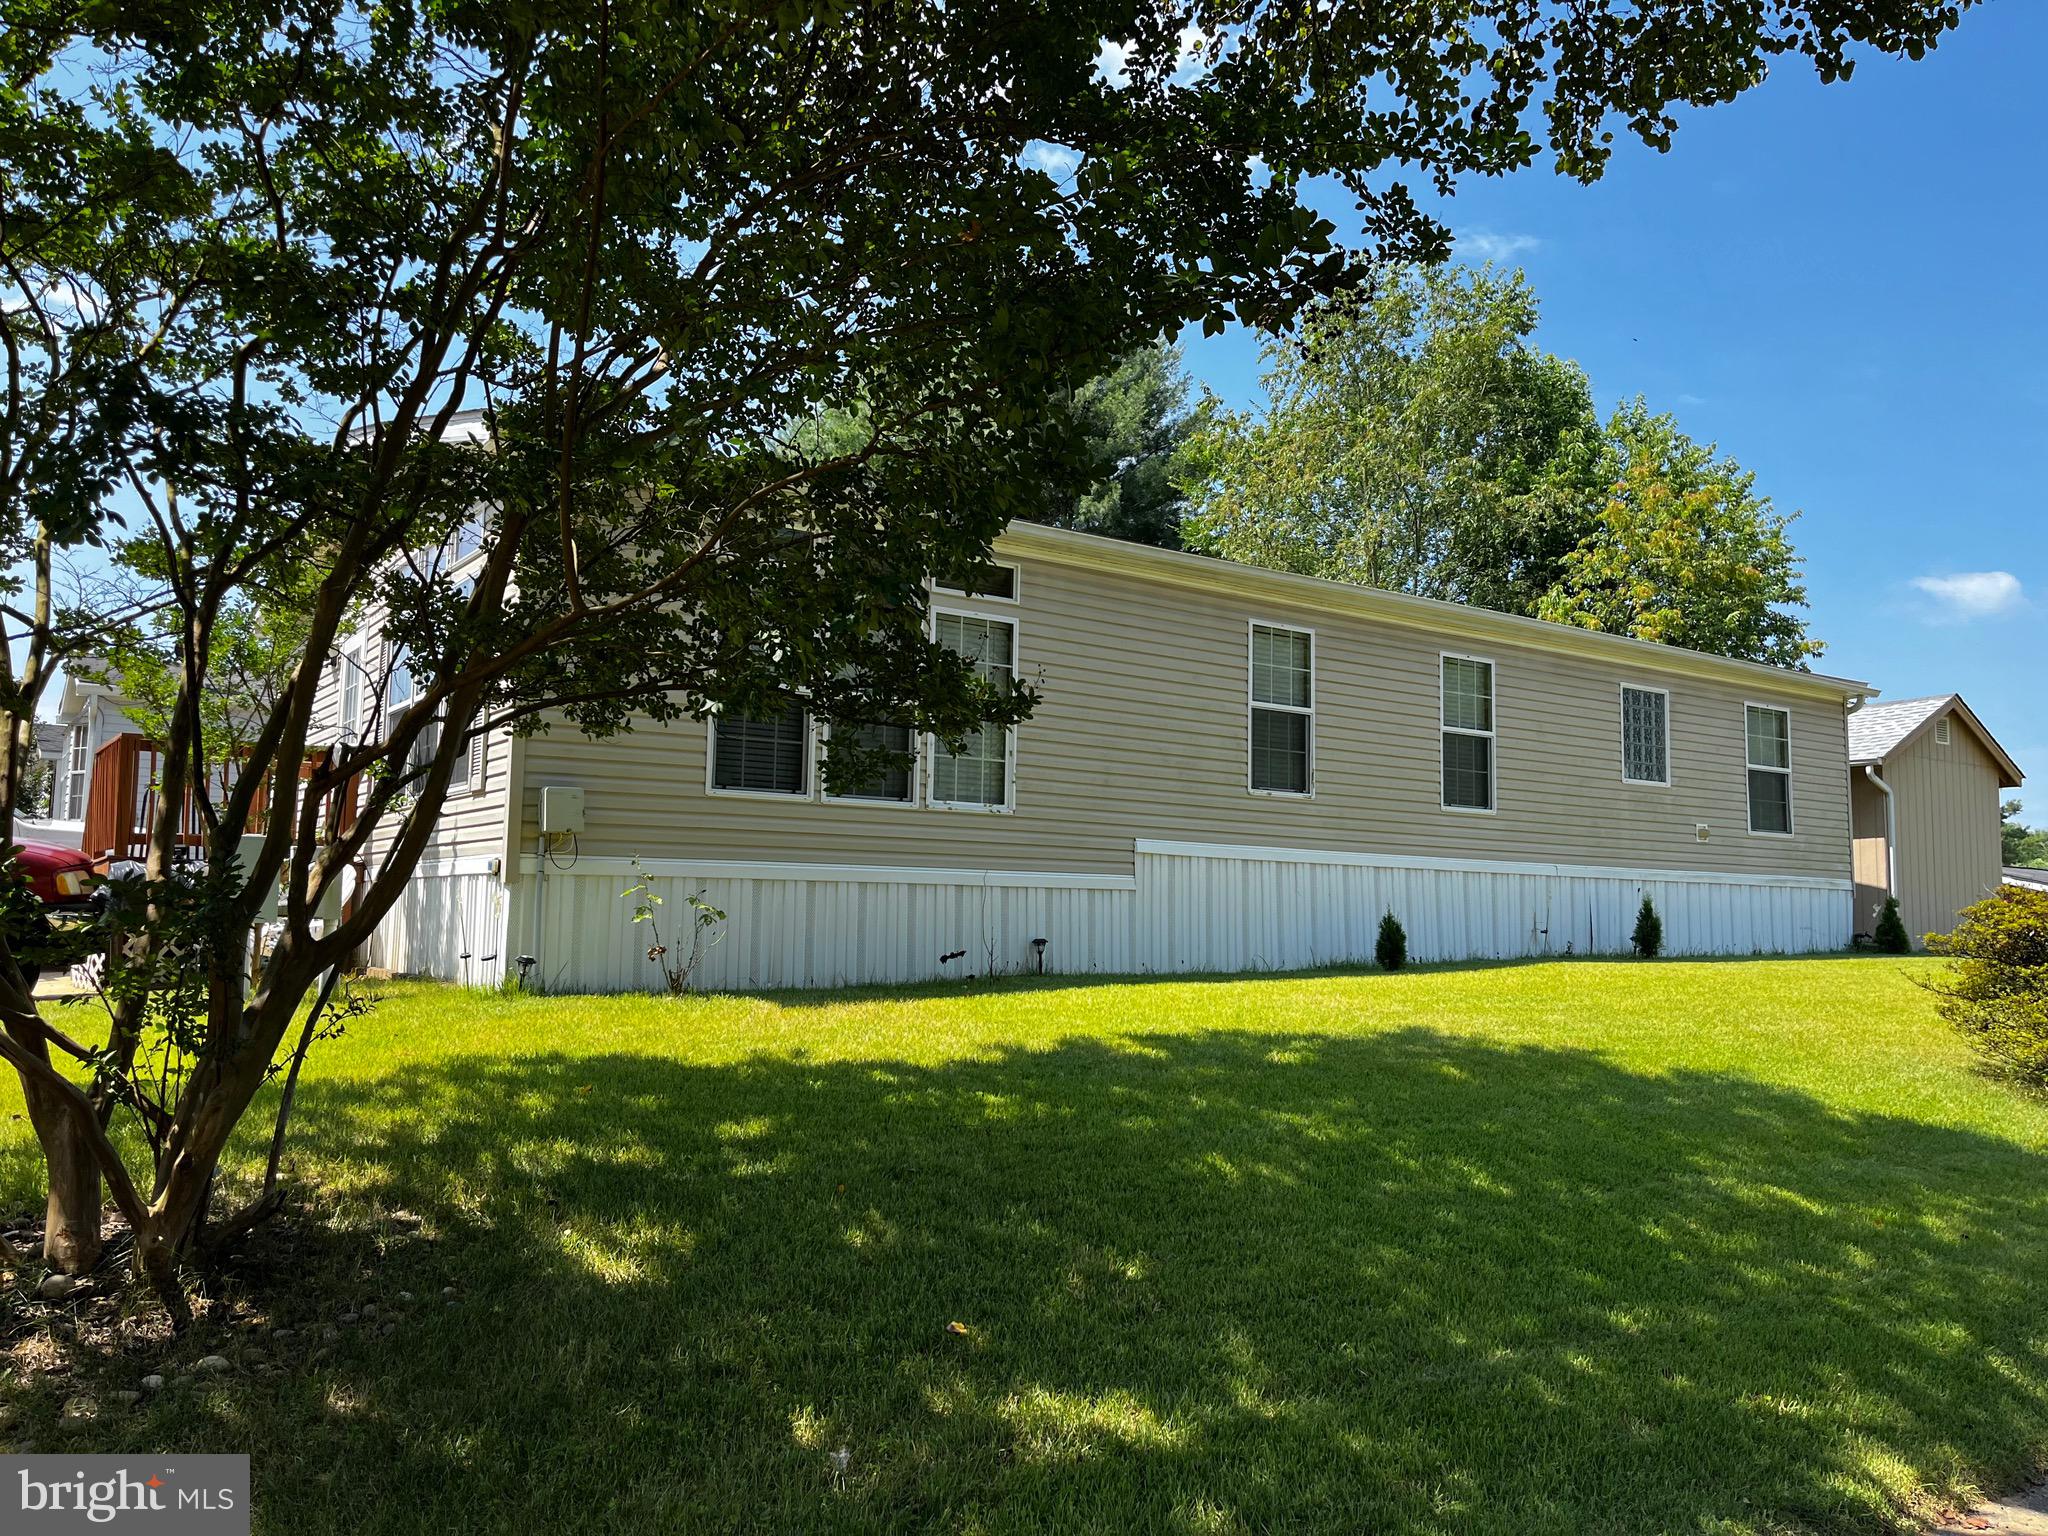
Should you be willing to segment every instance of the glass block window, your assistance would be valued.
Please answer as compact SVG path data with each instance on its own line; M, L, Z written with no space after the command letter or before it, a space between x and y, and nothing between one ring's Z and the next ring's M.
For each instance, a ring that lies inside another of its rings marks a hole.
M1312 786L1313 696L1313 636L1306 630L1253 624L1250 635L1249 786L1256 792L1308 795Z
M807 794L807 754L808 716L802 705L793 703L774 713L756 718L737 714L717 717L712 724L713 744L712 788L725 791L801 796Z
M1661 785L1669 784L1669 750L1668 695L1661 690L1623 687L1621 691L1623 777L1630 782Z
M1445 656L1441 664L1442 805L1449 810L1492 810L1494 806L1494 675L1492 663L1480 659Z
M934 805L1007 809L1011 803L1010 751L1012 734L1009 727L984 726L968 735L956 753L935 739L932 743L930 801ZM981 676L1005 683L1014 676L1016 628L1012 621L984 616L941 612L934 615L935 635L940 644L971 661Z
M1788 711L1750 704L1746 709L1746 728L1749 826L1751 833L1789 835L1793 830Z

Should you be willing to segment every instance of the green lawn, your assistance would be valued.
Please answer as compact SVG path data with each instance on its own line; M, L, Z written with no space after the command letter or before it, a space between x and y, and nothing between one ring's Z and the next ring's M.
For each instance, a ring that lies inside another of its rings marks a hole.
M260 1532L836 1529L1713 1533L1900 1529L1947 1497L2019 1478L2048 1446L2048 1106L1980 1077L1910 979L1927 962L1856 959L1717 963L1574 962L1436 971L694 1000L503 999L404 985L314 1062L291 1168L312 1196L295 1227L266 1235L219 1309L260 1307L299 1336L280 1348L251 1327L82 1360L59 1386L0 1385L38 1448L252 1451ZM65 1432L55 1404L218 1350L238 1367ZM36 1205L36 1161L11 1098L0 1110L0 1210ZM388 1308L410 1290L394 1334L358 1322L325 1347L317 1330L365 1301ZM310 1301L274 1290L279 1268L311 1276Z

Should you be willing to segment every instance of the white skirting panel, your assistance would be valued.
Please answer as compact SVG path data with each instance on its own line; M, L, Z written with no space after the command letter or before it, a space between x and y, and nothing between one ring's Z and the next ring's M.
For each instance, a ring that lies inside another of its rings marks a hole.
M1425 962L1627 952L1641 898L1650 895L1663 922L1665 953L1714 955L1809 952L1845 947L1850 941L1853 902L1850 881L1334 854L1273 848L1140 841L1137 845L1140 950L1147 968L1170 972L1294 969L1370 959L1382 917L1391 910L1406 931L1410 958Z
M689 944L692 893L726 913L693 972L692 987L711 990L842 986L1031 972L1038 964L1030 941L1044 937L1047 973L1126 973L1141 967L1132 945L1133 877L789 865L747 865L648 860L662 940L673 953ZM513 891L510 933L513 952L541 956L533 982L551 991L661 990L666 982L648 954L650 926L633 922L634 900L621 895L636 880L629 867L589 859L566 871L550 866L543 881L528 873ZM533 926L536 899L543 911L538 937Z
M1138 840L1133 876L670 860L648 861L664 944L688 945L693 892L726 913L692 978L697 989L831 987L1032 972L1037 964L1031 940L1045 938L1044 970L1058 974L1289 970L1370 960L1382 915L1391 910L1405 926L1411 957L1420 962L1626 952L1640 899L1648 893L1661 915L1669 955L1820 952L1848 945L1854 903L1849 880L1412 858ZM531 859L509 892L494 873L447 866L419 877L372 947L373 964L478 983L516 974L516 956L539 955L532 983L553 992L661 990L649 926L633 922L632 865L591 858L539 875Z
M495 868L495 859L423 864L406 886L403 895L372 936L368 949L368 964L402 974L422 975L480 986L495 986L511 969L505 943L507 890Z

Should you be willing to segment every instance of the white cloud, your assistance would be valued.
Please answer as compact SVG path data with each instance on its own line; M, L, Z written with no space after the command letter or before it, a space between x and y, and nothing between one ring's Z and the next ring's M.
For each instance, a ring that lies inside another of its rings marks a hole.
M1031 141L1019 156L1020 163L1027 167L1043 171L1057 181L1064 181L1073 175L1081 162L1081 155L1071 148L1045 141Z
M1201 28L1190 24L1182 28L1178 36L1177 58L1169 82L1178 85L1188 84L1205 74L1209 65L1205 53L1208 38ZM1129 83L1128 67L1132 49L1129 43L1103 39L1095 63L1096 73L1114 89L1125 89Z
M1944 622L1961 622L2004 615L2017 610L2025 600L2022 584L2012 573L2000 570L1923 576L1912 579L1911 585L1932 600L1934 606L1933 619Z
M1499 233L1482 228L1458 233L1454 240L1459 255L1469 255L1483 262L1508 262L1519 256L1539 249L1543 243L1538 236L1520 233Z

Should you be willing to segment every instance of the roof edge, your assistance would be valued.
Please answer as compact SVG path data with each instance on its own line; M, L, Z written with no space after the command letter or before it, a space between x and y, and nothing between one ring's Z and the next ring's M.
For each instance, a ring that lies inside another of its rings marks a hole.
M1879 697L1880 691L1864 681L1779 667L1457 603L1249 565L1195 552L1166 549L1020 520L1009 525L1002 539L1016 549L1062 563L1084 565L1191 588L1234 590L1438 634L1448 631L1577 656L1636 664L1716 679L1765 680L1790 691L1839 699Z
M1958 692L1941 696L1944 705L1932 711L1921 722L1891 745L1882 755L1851 756L1851 766L1880 763L1906 749L1932 730L1936 721L1951 712L1959 714L1968 728L1994 760L2000 771L2000 789L2023 788L2024 773Z

